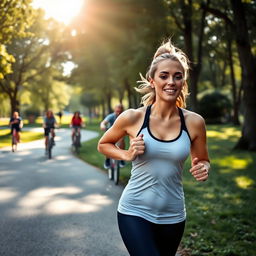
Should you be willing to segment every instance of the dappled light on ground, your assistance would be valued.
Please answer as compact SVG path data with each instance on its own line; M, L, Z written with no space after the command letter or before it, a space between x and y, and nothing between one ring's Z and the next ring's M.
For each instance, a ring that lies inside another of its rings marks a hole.
M110 205L113 201L111 200L107 197L103 195L96 194L92 194L84 197L78 200L78 199L74 200L68 199L57 199L51 202L47 205L46 210L48 214L57 215L63 214L78 213L84 213L95 212L101 209L101 206Z
M4 187L6 188L0 188L0 203L5 203L9 201L9 200L13 200L14 198L18 196L18 192L16 191L15 190L15 189L8 187Z
M203 197L208 199L212 199L216 197L213 193L205 193L203 196Z
M80 228L70 228L72 229L68 228L68 229L63 228L60 230L55 231L55 232L59 237L71 239L74 238L79 238L84 235L86 234L86 232L84 229L82 232Z
M67 214L82 213L95 212L101 209L102 205L103 206L109 205L114 202L107 197L108 196L97 194L91 194L84 196L82 196L84 192L81 188L77 187L67 187L55 188L45 187L31 191L18 200L17 204L17 208L20 211L12 210L11 213L12 217L25 217L28 215L56 215ZM0 190L1 196L1 200L5 202L17 196L17 193L10 188Z
M214 161L212 161L217 163L220 167L225 167L225 169L219 171L225 173L229 172L233 172L235 170L244 170L252 163L252 159L249 156L243 159L239 159L234 155L230 155L232 156L224 156L221 158Z
M239 176L235 178L235 181L239 188L246 189L251 188L254 183L254 181L250 178L246 176Z
M241 136L241 132L237 130L233 127L223 127L217 131L215 130L211 130L207 131L207 137L211 138L226 139L226 140L231 138L230 137L240 138L239 137Z
M71 158L73 156L69 155L57 155L55 158L55 160L67 160Z
M19 156L26 156L31 154L31 151L27 150L23 150L19 152ZM14 158L14 161L17 161L17 159L21 160L23 158Z

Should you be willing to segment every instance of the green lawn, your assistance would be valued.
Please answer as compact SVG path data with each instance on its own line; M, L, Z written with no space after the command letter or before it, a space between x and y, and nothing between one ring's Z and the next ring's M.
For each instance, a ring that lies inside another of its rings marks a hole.
M186 255L203 256L253 256L256 252L256 236L255 223L256 205L255 201L256 195L256 152L234 151L232 149L240 135L239 129L228 125L209 125L207 128L209 151L211 162L211 172L209 180L202 183L196 182L188 171L190 164L190 160L186 161L184 175L184 187L186 199L187 215L187 220L185 233L182 242L182 246ZM96 148L99 137L83 144L80 155L81 158L90 163L101 168L105 157L98 153ZM127 164L125 168L121 169L121 180L125 184L129 178L131 165ZM94 129L98 127L94 123Z
M35 140L43 139L43 133L37 132L22 131L21 136L21 142L27 142ZM11 146L11 138L10 129L0 129L0 148L8 146Z

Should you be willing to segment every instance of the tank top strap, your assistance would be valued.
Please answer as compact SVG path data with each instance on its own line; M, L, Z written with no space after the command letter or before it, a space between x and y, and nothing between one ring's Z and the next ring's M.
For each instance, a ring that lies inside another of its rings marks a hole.
M180 117L181 123L181 129L187 132L188 135L191 142L191 138L189 134L188 130L186 126L184 115L182 109L178 107Z
M147 106L144 119L143 124L138 133L137 132L137 136L139 135L142 130L143 129L148 126L149 122L149 121L151 110L152 105L148 105L150 106Z

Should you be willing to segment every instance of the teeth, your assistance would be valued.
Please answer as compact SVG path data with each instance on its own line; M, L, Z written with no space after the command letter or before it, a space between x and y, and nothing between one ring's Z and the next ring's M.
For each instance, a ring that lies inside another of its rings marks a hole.
M163 91L174 93L176 91L173 89L166 89Z

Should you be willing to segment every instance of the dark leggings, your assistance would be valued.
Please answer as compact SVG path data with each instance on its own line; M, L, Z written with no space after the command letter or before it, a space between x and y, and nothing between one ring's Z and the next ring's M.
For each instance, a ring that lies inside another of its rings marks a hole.
M185 225L185 221L175 224L155 224L144 219L140 217L122 214L118 212L118 223L120 232L125 245L128 251L131 256L175 256L178 247L182 237L184 231Z

